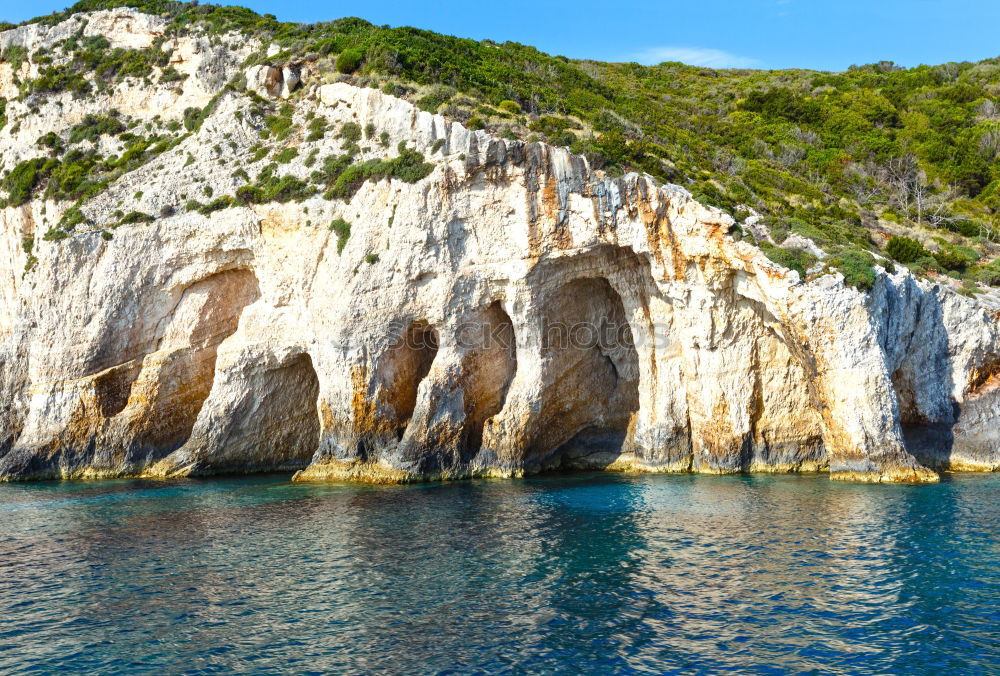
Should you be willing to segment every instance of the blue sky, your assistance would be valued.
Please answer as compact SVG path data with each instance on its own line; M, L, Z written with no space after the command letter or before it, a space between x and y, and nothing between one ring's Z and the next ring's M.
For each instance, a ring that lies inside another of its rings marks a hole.
M532 1L436 0L432 2L384 0L345 3L320 0L249 0L235 3L277 15L278 19L309 22L356 15L378 24L409 25L476 39L511 40L540 47L545 52L578 58L649 63L671 60L716 67L803 68L842 70L851 65L887 59L907 66L1000 57L1000 0L668 0L626 3L584 0ZM31 2L0 0L0 19L18 21L65 7L70 0L38 0Z

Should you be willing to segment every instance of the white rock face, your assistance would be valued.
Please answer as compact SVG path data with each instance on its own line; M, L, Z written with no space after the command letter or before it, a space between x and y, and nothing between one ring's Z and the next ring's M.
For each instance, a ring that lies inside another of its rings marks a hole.
M70 204L33 201L0 213L0 478L179 475L301 468L300 479L414 480L472 476L512 476L557 466L679 472L828 471L835 478L869 481L931 481L939 469L1000 469L997 382L1000 347L996 318L972 300L901 274L881 274L870 294L847 288L836 274L805 283L729 233L733 220L694 201L685 190L636 175L609 179L563 149L492 138L373 90L338 83L316 87L302 71L293 132L282 144L300 151L278 171L304 180L343 146L334 132L349 123L375 130L360 141L360 160L396 157L401 143L422 153L435 169L413 184L396 178L364 182L348 201L314 195L304 201L230 207L203 215L183 202L233 193L272 160L253 155L262 127L245 95L225 93L198 132L120 179L81 207L88 220L61 242L41 237ZM231 78L236 59L215 74L195 70L162 119L180 119L189 91L215 91L209 83ZM268 85L276 67L258 66L247 72L247 86L264 96L284 96L289 74ZM165 214L148 223L121 226L103 238L115 210ZM65 129L101 101L78 101L73 116L46 115L46 131ZM30 158L26 140L0 131L2 152ZM323 139L307 140L307 122L318 115L329 125ZM33 236L37 263L27 272L23 238ZM351 224L348 238L327 226L336 218Z

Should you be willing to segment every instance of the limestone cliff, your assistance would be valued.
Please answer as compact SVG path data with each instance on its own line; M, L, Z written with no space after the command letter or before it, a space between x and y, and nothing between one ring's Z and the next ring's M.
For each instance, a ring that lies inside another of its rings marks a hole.
M390 481L513 475L560 467L703 473L829 471L832 477L867 481L933 481L939 469L1000 469L998 370L1000 345L995 314L981 303L901 272L880 274L870 293L848 288L836 273L805 281L730 234L738 228L730 216L697 203L685 190L633 174L611 179L561 148L490 137L372 89L312 79L308 63L242 68L241 61L256 45L164 36L156 18L119 9L80 15L54 26L31 25L0 33L0 45L47 51L74 34L103 35L114 43L169 51L169 68L184 80L163 85L163 65L152 79L119 81L89 96L20 97L17 83L40 75L41 63L0 64L0 96L10 100L0 138L3 174L40 153L38 140L52 131L61 145L124 159L131 141L108 135L73 141L74 124L116 108L124 127L168 139L146 161L112 175L105 187L77 202L35 196L0 212L0 477L7 479L184 475L298 469L297 478ZM354 180L309 190L353 143ZM261 199L278 175L298 193ZM179 125L193 107L204 112L189 135ZM392 168L421 155L417 173L395 175ZM287 98L289 125L274 124L276 107Z

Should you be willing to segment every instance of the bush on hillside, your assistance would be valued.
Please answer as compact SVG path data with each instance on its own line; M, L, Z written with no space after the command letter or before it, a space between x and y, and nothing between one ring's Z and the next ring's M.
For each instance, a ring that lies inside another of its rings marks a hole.
M905 236L891 236L886 246L885 251L888 256L897 261L904 264L912 263L928 255L927 251L919 241Z
M807 271L817 260L816 256L800 248L791 248L787 249L778 247L761 246L761 250L769 259L778 264L789 269L794 270L799 273L800 278L804 279Z
M349 74L355 72L360 66L364 60L365 54L363 50L356 48L346 50L339 55L336 61L336 69L341 73Z
M874 285L876 277L873 267L875 261L871 254L865 251L853 250L847 250L828 260L829 264L844 276L845 284L863 291L869 291Z
M337 234L337 251L338 255L341 254L351 234L351 224L341 218L338 218L331 222L329 229Z

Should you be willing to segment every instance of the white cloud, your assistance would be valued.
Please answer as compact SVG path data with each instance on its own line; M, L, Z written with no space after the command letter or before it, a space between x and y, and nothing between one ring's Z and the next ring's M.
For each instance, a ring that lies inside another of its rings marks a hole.
M654 65L667 61L678 61L690 65L717 68L747 68L760 66L760 62L756 59L737 55L720 49L676 46L662 46L648 48L632 55L630 59L646 65Z

